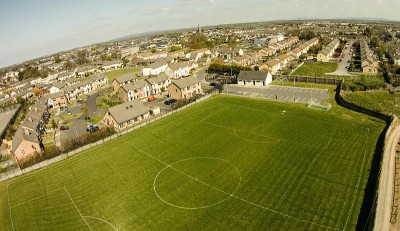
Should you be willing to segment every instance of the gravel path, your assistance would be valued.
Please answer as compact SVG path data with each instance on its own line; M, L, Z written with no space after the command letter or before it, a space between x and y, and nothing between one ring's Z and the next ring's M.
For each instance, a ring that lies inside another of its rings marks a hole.
M399 141L400 137L400 126L398 125L393 128L393 131L388 138L387 141L382 163L381 175L380 177L378 197L374 230L380 231L383 230L399 230L399 224L390 224L391 213L391 209L393 197L393 193L395 168L395 159L397 142ZM396 222L399 223L399 221Z

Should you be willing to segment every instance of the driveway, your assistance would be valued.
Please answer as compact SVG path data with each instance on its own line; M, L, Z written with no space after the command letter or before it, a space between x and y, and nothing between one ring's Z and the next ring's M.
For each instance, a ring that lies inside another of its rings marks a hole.
M166 105L165 106L164 101L159 102L157 101L149 102L145 101L144 103L143 101L144 105L149 106L156 106L160 107L161 112L165 112L170 111L172 110L172 106L170 105Z
M86 133L86 122L83 115L82 116L64 121L63 122L72 124L69 126L69 130L60 130L58 127L56 134L56 145L59 146L68 140L75 137L80 136ZM81 112L83 110L82 109L81 105L77 105L69 108L72 114L76 114ZM63 125L64 124L59 124L59 127ZM60 112L63 113L67 113L65 112Z
M206 67L208 66L204 67L200 69L196 72L195 71L194 76L198 78L200 80L205 80L206 75L207 75L206 71L208 67Z
M89 114L89 116L101 115L103 112L103 110L97 108L96 100L99 95L99 91L98 93L97 91L93 93L88 95L88 97L86 103Z
M352 46L354 42L354 40L350 40L348 48L343 51L344 57L341 62L338 62L338 67L336 71L335 72L327 73L325 74L329 75L333 75L350 76L354 76L350 74L349 74L347 69L345 68L350 65L349 60L351 60L352 54L350 53L350 49Z

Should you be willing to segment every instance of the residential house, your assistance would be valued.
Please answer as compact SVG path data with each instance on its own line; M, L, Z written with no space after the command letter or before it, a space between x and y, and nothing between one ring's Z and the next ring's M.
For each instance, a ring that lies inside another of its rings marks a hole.
M55 93L53 93L45 96L43 97L47 99L47 106L50 108L57 108L61 106L67 106L68 100L67 102L67 98L65 95L64 91L60 91Z
M264 48L260 50L259 51L259 55L262 57L268 57L274 55L276 52L276 50L271 47L266 47L268 48Z
M153 75L157 75L163 72L167 69L168 65L168 64L167 60L161 59L163 60L160 60L147 66L142 69L142 75L145 76Z
M98 72L98 69L92 66L80 66L82 67L78 67L75 72L76 74L76 76L81 77L86 77L90 75L94 74Z
M332 60L334 54L337 47L339 46L340 42L338 39L334 39L329 45L320 51L317 55L317 61L322 62L328 62Z
M107 61L103 62L100 69L104 71L108 71L115 70L123 68L123 62L120 60L114 60L110 61Z
M289 64L290 60L290 56L286 54L281 54L283 55L280 55L276 58L280 61L281 65L282 68L287 66Z
M27 129L24 129L20 126L16 131L16 132L12 140L12 151L18 161L33 155L41 152L40 143L40 142L35 132L33 132Z
M106 112L102 121L101 120L101 125L107 127L113 127L117 130L123 129L129 126L131 126L144 120L148 119L150 112L148 108L139 100L132 100L127 102L126 102L116 106L109 108Z
M172 78L178 78L185 77L190 75L190 71L192 68L192 67L189 62L177 62L179 63L174 63L169 65L166 70L165 73Z
M87 79L79 83L69 86L68 86L63 89L67 98L68 101L70 101L74 99L76 99L81 95L86 95L92 91L93 89L92 82L94 81L90 79Z
M261 86L265 86L269 85L272 81L272 76L270 72L260 71L241 71L237 79L238 81L238 85L248 85Z
M196 77L190 76L191 77L184 78L177 80L172 81L172 82L168 87L168 91L171 98L178 99L189 99L196 94L198 94L202 93L202 88L200 82Z
M171 83L171 81L168 75L164 73L161 73L161 74L155 77L154 77L144 80L148 82L151 88L151 93L154 94L158 94L167 90L167 88Z
M280 69L281 71L281 64L280 60L276 59L270 59L268 60L260 66L260 70L263 71L268 71L272 73L273 74L277 73Z
M60 90L65 87L67 84L68 83L62 82L57 84L56 84L51 87L50 86L49 93L52 94L62 91Z
M95 90L104 86L107 84L108 84L108 80L107 76L103 73L98 73L100 74L96 74L88 77L92 80L92 90Z
M56 78L56 79L58 82L62 82L68 79L75 77L75 74L72 72L62 72L64 73L59 73Z
M141 99L150 96L151 92L150 86L151 86L147 81L143 80L139 80L124 85L119 88L118 93L119 94L119 98L125 102L134 100L135 99Z
M114 78L112 84L114 91L118 91L120 87L121 87L126 84L136 81L137 79L136 75L132 73L125 73L127 74L120 75Z
M361 60L361 64L362 72L366 74L376 74L378 73L379 63L378 59L374 53L370 48L368 44L365 40L360 40L360 46Z

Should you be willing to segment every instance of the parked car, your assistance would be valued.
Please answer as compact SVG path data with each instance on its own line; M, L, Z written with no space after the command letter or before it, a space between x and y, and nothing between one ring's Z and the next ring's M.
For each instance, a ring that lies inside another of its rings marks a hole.
M76 102L80 102L84 101L80 98L76 100L78 101Z
M174 104L178 101L177 100L172 98L170 98L164 101L165 106L166 105L169 105Z
M217 83L215 82L213 82L208 85L214 87L215 87Z
M62 125L60 128L60 130L69 130L69 127L65 125Z
M347 63L350 63L350 60L348 60Z
M88 125L86 130L88 131L86 132L94 132L99 130L99 129L98 125L93 124L89 124L91 125Z
M157 98L153 96L150 96L150 98L149 96L147 101L150 102L155 101Z
M72 114L71 111L67 111L67 115L71 115Z

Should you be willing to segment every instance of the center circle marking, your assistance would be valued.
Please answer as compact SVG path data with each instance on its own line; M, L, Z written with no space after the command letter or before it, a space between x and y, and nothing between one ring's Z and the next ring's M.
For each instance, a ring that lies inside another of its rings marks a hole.
M217 205L221 203L234 196L234 195L240 186L241 182L241 174L236 166L222 159L211 157L195 157L193 158L189 158L177 161L167 166L160 171L158 173L155 178L153 182L153 189L158 198L163 202L171 206L182 209L186 209L190 210L201 209L209 208ZM186 175L186 176L191 178L204 184L209 186L211 189L219 191L222 193L226 194L226 197L214 203L204 206L193 207L181 206L175 204L167 201L158 193L156 187L156 183L158 178L165 170L169 169L170 168L178 172L178 173ZM219 189L214 186L209 185L206 183L201 181L197 178L174 168L173 166L180 163L193 160L197 160L198 159L207 159L219 161L227 164L234 168L236 172L239 179L236 187L233 192L226 192Z

